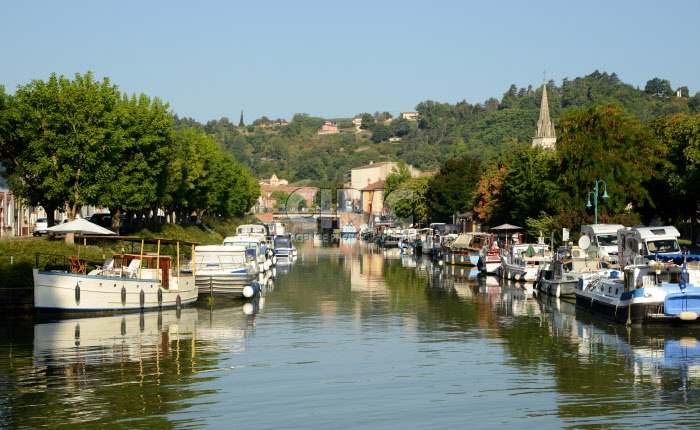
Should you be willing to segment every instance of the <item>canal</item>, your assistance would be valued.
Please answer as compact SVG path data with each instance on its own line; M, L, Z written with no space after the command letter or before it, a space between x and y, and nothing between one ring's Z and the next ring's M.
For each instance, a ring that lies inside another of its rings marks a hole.
M577 428L688 427L700 422L699 397L694 383L700 381L700 334L696 330L632 328L616 325L576 310L573 303L535 295L525 284L501 284L497 278L482 278L470 272L441 267L424 258L402 257L396 249L387 251L353 240L330 245L310 242L298 243L299 259L291 266L278 266L276 282L263 298L252 303L218 300L179 310L109 316L93 315L68 319L4 314L0 331L0 428L28 428L74 426L100 428L302 428L309 429L352 428L384 429L407 428Z

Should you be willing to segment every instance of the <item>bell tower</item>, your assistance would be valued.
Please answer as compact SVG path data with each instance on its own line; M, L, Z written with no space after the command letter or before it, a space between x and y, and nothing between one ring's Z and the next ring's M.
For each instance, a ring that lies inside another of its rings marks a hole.
M554 125L551 120L549 112L546 82L546 78L543 78L541 109L539 119L537 125L537 133L535 137L533 137L533 146L539 146L545 149L554 149L556 140Z

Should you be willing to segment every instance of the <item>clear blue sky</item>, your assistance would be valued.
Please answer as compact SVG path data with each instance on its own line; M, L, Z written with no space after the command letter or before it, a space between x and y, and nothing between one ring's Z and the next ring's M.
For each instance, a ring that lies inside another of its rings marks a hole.
M593 1L581 2L543 1L303 1L178 1L4 1L0 10L0 83L10 93L34 79L47 80L52 72L72 78L77 73L92 71L99 80L106 76L124 92L159 97L180 117L191 117L201 122L227 117L237 125L242 110L246 124L263 116L290 120L296 112L327 118L350 117L363 112L388 111L393 114L413 110L420 101L480 103L491 97L500 99L512 83L519 87L540 86L544 75L558 83L597 71L615 72L623 82L644 88L647 81L655 77L669 80L673 89L686 85L692 95L700 90L700 56L696 50L700 1Z

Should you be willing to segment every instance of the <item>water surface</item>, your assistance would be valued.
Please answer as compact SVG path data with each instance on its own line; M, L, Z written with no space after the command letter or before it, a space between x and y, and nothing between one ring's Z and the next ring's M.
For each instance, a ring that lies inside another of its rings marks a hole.
M697 331L685 329L633 329L601 320L576 310L573 303L535 296L526 284L501 285L496 278L479 278L472 272L447 268L353 240L330 246L312 242L300 243L298 262L278 268L276 284L263 298L252 303L221 300L179 310L67 319L52 319L7 315L0 333L0 427L31 428L77 425L100 428L116 425L128 428L373 428L484 428L505 427L574 428L687 427L699 422L697 382L700 377L700 348Z

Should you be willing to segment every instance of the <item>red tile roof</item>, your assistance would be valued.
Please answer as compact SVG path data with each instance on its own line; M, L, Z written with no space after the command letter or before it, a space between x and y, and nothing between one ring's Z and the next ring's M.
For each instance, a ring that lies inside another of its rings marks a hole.
M361 189L361 191L372 191L380 189L384 190L385 181L380 179L381 180L375 181L377 182L372 183Z

